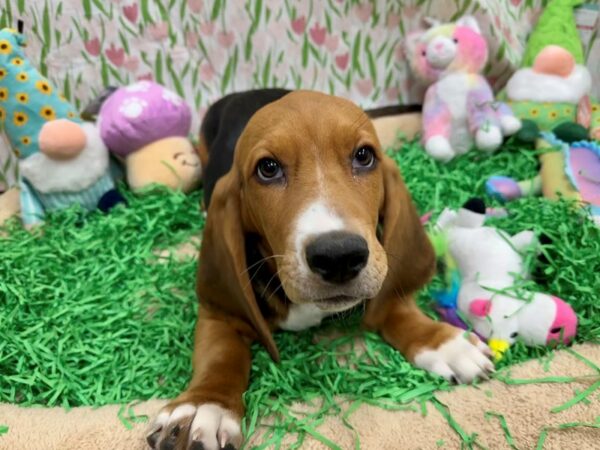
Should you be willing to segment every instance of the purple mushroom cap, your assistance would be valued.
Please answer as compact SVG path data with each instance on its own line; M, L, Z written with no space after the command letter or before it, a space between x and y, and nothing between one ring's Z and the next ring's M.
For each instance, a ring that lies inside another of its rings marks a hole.
M180 96L156 83L148 81L141 81L134 84L117 89L102 105L99 115L99 125L101 137L108 148L118 156L124 157L151 143L164 138L180 136L187 137L190 130L192 117L190 108Z

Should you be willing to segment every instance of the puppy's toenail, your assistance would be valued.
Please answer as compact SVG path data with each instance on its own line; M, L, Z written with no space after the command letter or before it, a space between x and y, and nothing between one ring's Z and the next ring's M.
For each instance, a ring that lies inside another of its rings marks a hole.
M173 450L175 449L176 441L176 437L171 435L172 436L169 436L161 442L159 449L160 450Z
M146 438L146 440L150 448L154 449L155 447L162 428L157 428L159 429L149 434Z
M237 450L233 444L229 443L225 445L221 450Z
M205 450L204 444L200 441L192 441L190 448L190 450Z
M455 378L454 374L452 377L451 375L451 382L454 384L459 384L459 382L457 378L456 376Z

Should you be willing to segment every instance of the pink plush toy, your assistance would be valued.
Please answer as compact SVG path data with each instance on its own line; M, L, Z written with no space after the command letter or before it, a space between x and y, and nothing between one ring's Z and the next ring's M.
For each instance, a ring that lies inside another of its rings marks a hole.
M485 65L488 54L487 45L475 19L467 15L453 24L445 24L437 25L424 32L408 34L406 44L408 57L412 69L418 77L430 85L426 92L423 107L423 144L427 153L437 160L447 162L457 155L465 153L475 145L478 149L488 152L496 151L503 142L503 137L513 134L520 129L521 124L506 104L496 101L490 86L484 77L479 74Z

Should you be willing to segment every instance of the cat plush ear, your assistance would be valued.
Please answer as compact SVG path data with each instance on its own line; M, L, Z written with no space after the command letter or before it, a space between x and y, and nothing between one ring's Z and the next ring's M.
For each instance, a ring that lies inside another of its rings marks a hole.
M407 34L404 41L403 45L405 54L409 59L412 59L417 47L419 39L423 36L424 32L422 31L414 31Z
M427 28L432 28L441 25L442 22L439 20L428 16L423 18L423 22Z
M477 21L474 16L464 16L457 21L455 25L462 26L469 28L478 33L481 34L481 31Z

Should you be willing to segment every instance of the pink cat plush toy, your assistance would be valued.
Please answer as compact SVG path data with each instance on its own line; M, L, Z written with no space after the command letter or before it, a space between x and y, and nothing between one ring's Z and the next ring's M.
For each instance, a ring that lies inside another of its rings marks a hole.
M423 107L423 144L428 154L438 160L446 162L470 150L473 144L481 151L492 152L498 149L502 143L504 136L512 135L520 129L521 123L506 104L496 101L490 86L480 72L484 68L488 55L487 45L475 19L470 16L465 16L453 24L436 25L426 31L408 34L406 42L406 52L412 69L417 76L429 85L425 95Z

